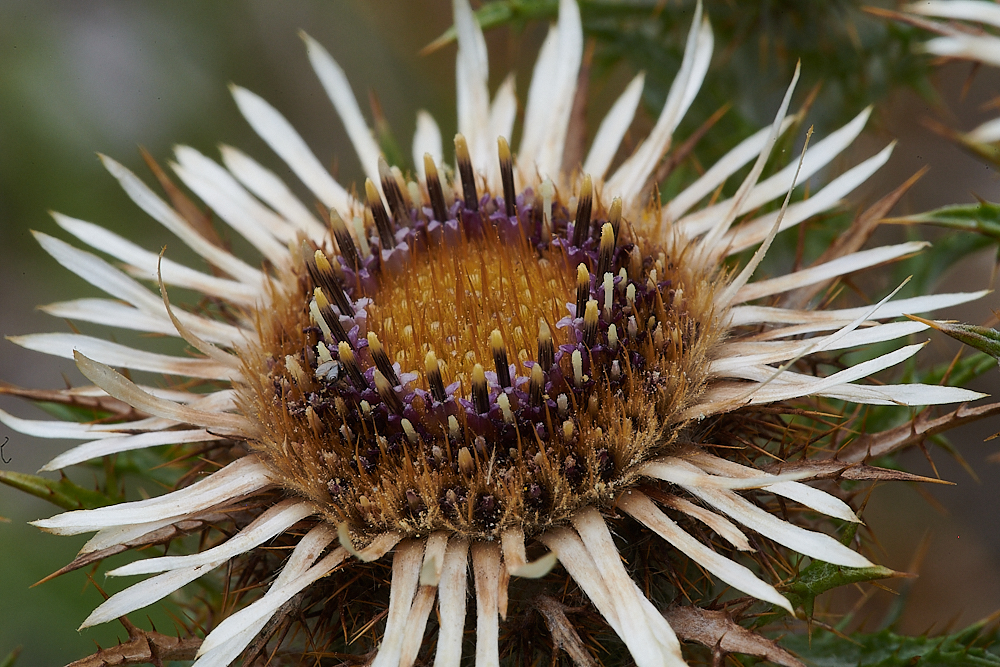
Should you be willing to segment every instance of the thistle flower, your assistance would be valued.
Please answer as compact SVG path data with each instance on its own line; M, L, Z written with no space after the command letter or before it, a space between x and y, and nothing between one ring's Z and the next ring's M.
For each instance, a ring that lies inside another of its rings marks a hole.
M262 269L228 252L111 157L102 161L135 203L208 262L213 274L175 263L91 223L56 214L61 229L124 264L124 269L43 233L35 235L56 260L116 299L85 299L46 306L56 316L181 337L202 354L183 358L143 351L77 334L34 334L11 339L29 349L71 358L98 389L148 416L111 425L37 422L0 414L9 427L35 435L89 440L48 463L51 471L99 457L162 444L215 443L226 453L223 468L159 497L59 515L35 524L56 534L94 533L75 565L232 519L238 528L228 539L189 555L151 557L111 570L110 576L155 575L110 597L85 620L84 628L148 606L224 563L267 590L213 627L199 649L198 667L229 664L245 650L257 651L289 616L318 605L322 610L308 634L342 632L327 621L361 615L379 628L372 665L412 665L421 655L444 667L462 662L471 562L476 665L499 664L502 620L529 605L519 581L564 569L639 665L684 665L680 644L669 624L624 566L610 528L634 520L732 588L791 611L791 604L772 585L684 528L696 521L740 552L752 550L745 528L810 558L857 569L872 563L829 535L799 527L762 509L740 493L758 488L844 522L859 521L845 501L799 481L813 474L808 468L774 474L728 459L708 426L747 407L817 396L870 405L925 405L973 400L981 395L958 388L857 382L916 354L913 344L823 377L793 362L817 353L894 340L925 329L921 322L877 322L967 301L980 294L924 296L858 308L817 310L801 306L834 278L917 253L921 242L849 252L784 276L750 280L776 234L833 206L889 159L891 144L802 201L756 217L751 213L826 166L862 132L868 110L766 180L759 179L778 137L793 124L787 116L794 79L771 125L746 139L668 203L649 206L643 194L707 71L713 48L711 26L697 6L680 69L654 129L628 158L610 169L638 105L643 77L633 79L602 122L583 165L564 165L564 149L584 45L575 0L564 0L534 69L517 154L509 147L517 106L512 78L490 100L485 43L466 0L456 0L458 118L454 172L444 166L441 132L429 114L418 115L412 175L385 163L341 70L319 43L304 35L310 60L352 140L368 178L359 196L335 181L279 112L251 91L233 87L234 99L246 119L330 213L321 221L271 172L235 148L222 148L222 165L190 148L177 148L174 170L183 183L260 253ZM392 558L384 618L342 594L371 564ZM215 390L165 390L137 385L111 366L201 380ZM170 304L167 286L197 290L218 305L219 316L181 310ZM555 641L583 665L590 659L574 630L550 625ZM700 204L751 161L750 171L732 198ZM731 270L727 257L757 247L745 267ZM288 546L282 564L266 544ZM159 297L138 280L158 282Z

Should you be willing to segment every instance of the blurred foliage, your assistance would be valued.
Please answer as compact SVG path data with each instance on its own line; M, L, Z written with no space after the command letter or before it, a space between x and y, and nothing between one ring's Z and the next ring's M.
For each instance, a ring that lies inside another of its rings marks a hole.
M966 136L959 133L949 133L956 141L968 150L979 157L995 165L1000 165L1000 144L994 143L990 144L973 141Z
M996 644L997 632L995 628L989 629L983 624L976 624L954 634L941 636L904 636L887 629L873 634L854 633L849 636L817 628L808 635L789 635L778 642L815 667L991 667L1000 665L1000 653Z
M100 410L90 407L50 401L35 401L34 405L51 416L61 421L86 422L90 422L105 421L112 416L111 412Z
M19 647L13 650L5 657L0 662L0 667L13 667L22 649Z

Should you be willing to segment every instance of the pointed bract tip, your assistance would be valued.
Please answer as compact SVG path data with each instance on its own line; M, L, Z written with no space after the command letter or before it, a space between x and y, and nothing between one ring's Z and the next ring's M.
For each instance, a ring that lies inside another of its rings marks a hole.
M612 201L610 208L609 207L608 219L611 224L615 226L616 222L621 220L622 208L623 206L621 197L615 197Z
M424 162L425 169L425 173L429 176L433 175L434 178L437 178L437 170L436 165L433 158L430 153L425 153L423 158Z
M525 564L513 569L510 574L519 578L537 579L546 576L555 566L558 561L557 555L552 551L536 560Z
M607 245L614 246L614 229L612 224L609 222L602 225L601 234L601 242L600 244L602 248Z
M471 159L466 138L461 133L455 134L454 143L456 154L456 160L460 162L471 162Z
M497 140L498 144L498 155L501 162L509 162L512 158L510 148L508 142L503 136L499 136Z
M367 199L370 205L372 205L376 202L381 203L381 198L374 184L370 178L367 178L365 182L365 190Z
M394 178L393 174L389 165L384 156L379 155L378 160L378 169L379 175L382 180L390 179Z
M426 372L430 373L439 370L438 361L435 353L432 349L426 353L425 358L425 368Z

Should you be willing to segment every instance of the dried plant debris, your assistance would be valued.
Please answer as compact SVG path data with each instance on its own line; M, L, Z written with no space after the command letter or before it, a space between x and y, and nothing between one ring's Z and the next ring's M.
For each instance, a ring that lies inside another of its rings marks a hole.
M717 664L725 664L725 655L732 653L751 655L787 667L806 667L804 663L776 642L740 625L726 611L687 606L676 606L665 610L663 614L682 640L696 642L712 650Z

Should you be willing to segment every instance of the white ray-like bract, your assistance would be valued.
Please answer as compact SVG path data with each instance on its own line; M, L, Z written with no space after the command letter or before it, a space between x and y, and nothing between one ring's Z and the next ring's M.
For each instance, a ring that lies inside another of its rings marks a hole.
M217 297L242 306L253 306L260 295L259 287L202 273L151 252L97 225L54 212L53 217L58 225L78 239L126 264L126 271L142 279L153 280L157 275L158 269L167 284L193 289L206 295Z
M55 534L77 534L140 523L150 522L206 509L232 499L241 497L272 485L264 465L251 455L235 461L225 468L181 490L153 498L89 510L76 510L58 515L50 519L37 521L33 524Z
M362 211L409 202L424 215L436 205L423 156L443 164L442 128L427 112L418 112L412 150L416 182L379 172L380 150L343 70L320 43L303 33L308 57L352 144L366 176L383 188L367 210L331 175L280 111L255 93L233 85L232 96L246 120L315 198L335 214L330 227L276 174L237 149L223 145L220 160L180 146L173 167L179 179L258 254L244 261L213 242L134 174L108 157L101 160L134 202L213 268L207 272L179 264L93 224L55 213L59 227L123 267L43 233L35 236L54 259L111 297L80 299L45 306L52 315L155 334L178 335L203 354L178 358L72 333L46 333L10 338L27 349L74 359L94 386L81 391L122 400L141 414L135 420L105 425L25 420L0 411L0 422L23 434L85 441L52 460L45 471L142 448L231 440L244 447L228 465L170 493L143 500L61 514L34 524L57 534L95 533L80 554L123 548L182 523L222 521L251 497L270 504L215 546L186 555L146 558L111 571L114 576L157 574L107 599L83 624L101 623L153 603L214 568L277 538L295 541L289 556L261 596L211 629L199 650L196 667L226 667L238 657L288 602L358 561L380 560L392 551L392 572L381 641L371 659L377 667L410 667L419 659L428 625L436 626L434 667L460 666L468 607L475 604L475 664L498 666L511 578L546 576L559 561L641 667L684 666L678 637L625 569L602 511L617 507L735 590L791 611L790 602L758 573L686 532L693 519L713 532L741 558L750 551L749 530L803 555L845 567L870 567L870 560L827 535L780 519L744 497L751 492L776 495L839 521L859 522L849 504L807 484L808 471L772 474L708 453L709 443L692 443L631 465L628 484L533 533L519 524L502 526L491 541L438 527L426 532L388 528L355 544L350 527L290 489L254 448L262 428L239 388L251 381L239 359L266 318L303 241L402 267L418 249L364 225ZM651 132L620 164L613 164L640 105L644 76L632 78L604 118L582 165L563 165L584 47L580 12L575 0L559 0L559 16L541 47L527 92L519 152L510 157L518 192L538 192L544 224L551 224L553 191L576 192L572 181L581 166L604 204L616 197L629 225L693 262L692 273L712 282L719 339L707 367L704 390L678 417L681 426L746 406L817 397L873 404L927 405L975 400L980 394L951 386L862 384L868 377L912 357L921 345L907 345L823 377L790 365L803 356L903 339L927 328L916 322L885 322L905 314L937 310L980 297L985 292L928 295L839 310L782 308L773 298L920 252L925 244L915 242L863 250L762 280L753 275L775 234L835 206L886 162L891 144L800 201L752 219L754 210L781 199L798 184L828 168L861 134L871 109L814 143L802 158L761 179L773 146L797 119L788 115L798 71L771 124L741 142L655 214L646 209L650 181L707 74L715 45L711 27L698 2L679 70ZM509 185L496 155L497 136L509 143L519 107L512 76L490 98L487 47L468 0L455 0L457 125L467 142L475 187L486 186L494 196ZM383 386L391 374L404 386L418 375L403 356L379 362L368 296L327 299L323 289L309 290L311 327L331 338L338 324L344 331L338 348L309 343L317 374L339 383L364 345L377 366L357 373L391 404L396 385ZM111 367L213 381L210 394L142 387ZM233 312L225 319L169 305L166 285L194 289ZM980 2L929 2L910 7L925 14L1000 25L994 14L976 14ZM485 401L495 400L504 420L514 415L502 376L521 372L519 361L489 373ZM749 172L731 197L699 207L748 164ZM596 277L611 310L612 291L627 293L625 269L620 291L613 271ZM724 267L727 257L758 245L757 254L741 272ZM309 374L285 351L268 362L293 374ZM421 436L407 413L400 421L408 447L419 447ZM951 55L973 54L954 46L966 36L949 33ZM584 384L583 359L573 358L574 381ZM567 304L597 313L596 298ZM567 440L579 434L569 418L560 427ZM462 181L442 180L450 194L467 186ZM463 447L459 467L481 456ZM551 410L567 413L567 403L552 395ZM639 492L636 482L662 487L656 494ZM358 437L356 469L365 463L362 438ZM330 260L316 250L313 269ZM600 230L602 239L617 232L610 223ZM302 443L286 437L283 446L292 451ZM525 386L530 378L518 376L512 389ZM457 377L446 399L462 389ZM535 466L549 465L540 450ZM442 369L430 354L427 368Z
M287 500L271 507L238 534L222 544L202 552L185 556L150 558L108 572L108 576L122 576L163 572L159 576L146 580L110 597L91 614L81 627L87 627L108 621L149 605L157 601L208 571L274 537L314 512L315 508L306 503Z
M670 89L663 109L651 133L639 147L607 180L605 186L606 191L616 193L633 208L643 206L644 202L639 201L640 194L654 168L671 145L673 134L698 91L705 77L714 47L714 38L708 19L702 17L702 5L697 3L681 66Z
M178 431L171 430L163 431L155 431L130 435L123 435L97 440L79 445L59 455L43 466L42 471L54 471L100 457L138 449L142 449L161 445L211 441L221 439L222 436L212 434L204 429Z
M682 529L665 514L657 508L654 502L640 492L636 490L625 493L618 506L654 531L678 549L725 582L757 598L771 602L793 612L790 603L771 586L758 579L749 569L719 555L699 542Z

